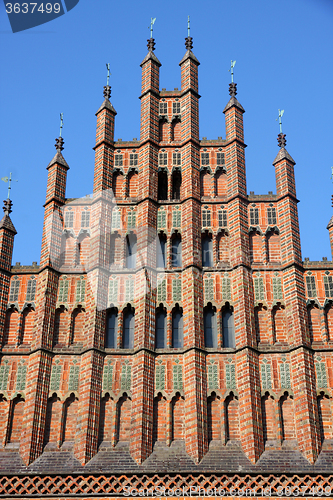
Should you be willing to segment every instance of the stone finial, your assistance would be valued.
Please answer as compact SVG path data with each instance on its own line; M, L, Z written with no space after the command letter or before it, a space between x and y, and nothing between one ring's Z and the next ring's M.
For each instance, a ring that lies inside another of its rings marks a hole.
M109 100L111 96L111 86L107 85L103 87L105 88L104 89L103 94L105 99Z
M193 38L189 36L185 38L185 44L186 50L192 50L193 48Z
M153 38L151 38L147 40L147 44L148 50L149 52L153 52L155 48L155 39Z
M279 133L277 138L279 147L281 148L286 146L286 134L280 133Z
M5 215L9 216L9 215L12 211L11 209L12 205L12 201L10 199L6 199L5 201L4 199L4 205L3 209L5 213Z
M59 153L60 152L65 148L63 147L64 141L62 137L61 137L55 139L56 142L55 147Z
M231 97L235 97L237 94L237 84L233 82L229 84L229 93Z

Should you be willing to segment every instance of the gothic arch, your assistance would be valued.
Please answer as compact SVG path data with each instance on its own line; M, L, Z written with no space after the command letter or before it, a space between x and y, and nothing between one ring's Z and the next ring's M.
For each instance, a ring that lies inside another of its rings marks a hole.
M71 326L71 344L83 344L85 336L85 310L80 304L72 311Z
M223 420L222 409L221 397L214 390L207 399L207 415L208 437L208 441L221 440L222 434L222 424Z
M172 441L179 440L185 440L185 404L184 397L177 391L176 395L172 399L171 403L172 407Z
M268 228L266 232L266 253L268 262L281 262L281 246L280 235L279 231L277 227Z
M61 431L61 426L62 408L63 406L61 401L57 394L58 393L53 393L51 397L48 398L47 404L45 424L44 439L44 447L51 443L58 447L60 443L59 442Z
M117 441L119 442L123 441L128 442L130 441L131 433L131 423L132 403L131 399L126 392L120 397L117 403Z
M260 231L256 228L251 227L249 235L249 243L250 257L250 261L256 263L263 262L263 254L262 235Z
M203 197L211 197L213 193L212 190L212 177L210 169L206 168L201 169L200 174L200 196Z
M277 303L272 310L272 318L273 338L273 342L276 343L280 342L281 343L288 343L288 337L286 315L285 307L282 303Z
M277 426L275 406L275 402L274 398L271 393L267 390L263 396L262 395L261 401L262 415L263 431L263 435L264 443L271 441L275 441L277 438Z
M137 168L133 168L129 170L127 178L128 188L127 190L129 199L130 198L137 198L139 193L139 175L138 170Z
M270 320L269 313L266 306L260 302L254 309L255 323L255 329L256 333L257 343L270 343L271 339L270 330Z
M166 399L166 398L160 391L154 399L153 408L153 443L159 441L167 443L167 431L168 409L168 405L170 404Z
M22 317L22 321L21 342L22 344L27 345L31 344L33 337L33 332L35 316L35 309L33 305L31 304L26 304L26 305L23 310Z
M100 413L99 427L98 442L100 444L105 441L110 442L112 441L113 420L114 420L116 409L116 404L113 397L110 394L110 392L106 392L106 394L101 398Z
M322 342L323 338L322 339L321 324L322 311L315 302L308 304L307 310L309 330L311 343L316 342Z
M295 414L294 409L294 400L292 395L286 390L281 397L279 401L281 420L282 440L287 441L296 440Z
M60 305L55 312L53 342L53 346L66 346L68 342L69 317L68 311L64 305Z
M17 340L17 331L19 324L19 313L16 305L12 304L9 309L7 309L6 313L4 331L3 341L3 345L10 344L16 344Z
M317 398L318 411L319 421L320 434L322 444L326 440L333 440L333 425L332 402L332 398L327 394L323 391L321 391Z
M225 415L225 431L226 441L240 441L240 434L239 411L239 404L238 397L232 390L224 401Z
M22 435L24 431L24 427L23 422L25 401L19 393L10 403L10 415L8 431L7 443L19 444L22 438Z
M76 435L77 418L78 412L78 399L73 392L72 392L68 398L65 401L63 405L63 417L62 436L61 443L70 442L74 442Z
M215 188L216 196L221 197L226 197L227 195L227 176L226 169L222 167L220 167L216 170L215 175Z
M114 169L112 179L112 185L113 193L114 197L119 199L123 197L124 185L124 175L121 169Z

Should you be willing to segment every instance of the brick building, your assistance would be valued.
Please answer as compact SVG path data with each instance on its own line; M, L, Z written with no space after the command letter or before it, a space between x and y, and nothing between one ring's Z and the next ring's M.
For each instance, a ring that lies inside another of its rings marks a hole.
M225 107L226 137L215 140L199 139L198 61L192 51L192 38L187 37L185 54L180 63L181 89L159 91L159 61L154 52L154 39L148 40L148 53L142 62L141 117L140 141L114 141L115 110L110 101L111 89L104 86L104 101L98 110L93 195L80 199L65 198L68 165L62 154L64 139L57 139L55 156L49 164L40 265L11 266L15 229L10 217L12 203L6 199L0 230L0 316L1 338L0 371L0 486L1 495L76 495L123 496L125 488L252 488L297 487L308 492L313 487L333 488L333 369L333 262L302 262L298 221L293 159L287 151L285 134L278 135L279 150L273 163L276 174L276 194L247 195L242 106L236 98L236 83L229 86L230 98ZM328 226L333 248L333 221Z

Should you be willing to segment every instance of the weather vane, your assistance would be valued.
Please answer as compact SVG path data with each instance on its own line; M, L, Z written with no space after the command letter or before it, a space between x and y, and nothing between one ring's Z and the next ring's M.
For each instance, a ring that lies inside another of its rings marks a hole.
M63 119L63 113L60 113L60 132L59 137L62 137Z
M227 70L231 72L231 81L233 84L233 77L234 73L233 69L236 63L236 59L235 61L231 60L231 66L229 70Z
M109 86L110 70L110 63L108 63L106 64L107 70L107 86Z
M156 18L151 18L150 28L149 26L148 29L150 29L150 38L153 38L153 26L156 20Z
M282 133L282 117L284 113L284 110L280 110L279 108L278 112L279 110L279 114L277 119L275 120L278 121L279 121L280 131L281 135Z
M331 168L331 177L330 178L332 181L333 183L333 165Z
M10 175L8 179L7 175L6 177L2 177L1 180L7 183L8 181L8 194L7 198L9 201L10 197L11 183L14 182L18 182L18 181L11 178L12 174L10 171Z
M190 37L190 16L188 16L188 28L187 26L188 32L188 37Z

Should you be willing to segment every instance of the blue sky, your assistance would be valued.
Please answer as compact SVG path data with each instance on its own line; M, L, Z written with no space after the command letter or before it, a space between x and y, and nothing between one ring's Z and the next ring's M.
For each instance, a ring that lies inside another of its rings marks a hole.
M187 33L187 16L191 15L191 34L194 40L193 52L199 60L200 136L213 139L225 135L223 108L228 101L229 68L231 59L236 60L235 79L238 85L238 99L245 109L244 121L246 149L247 189L260 195L275 190L275 175L272 163L278 151L276 138L279 131L277 120L278 108L284 109L283 131L287 136L287 149L296 162L295 170L303 257L319 261L324 255L331 259L327 224L333 212L331 201L333 186L330 177L333 164L332 149L333 72L332 59L333 37L333 2L326 0L266 0L198 1L138 2L127 0L121 2L81 0L78 5L63 16L39 27L13 34L5 12L4 4L0 2L1 90L0 178L13 172L14 183L12 192L13 208L12 219L18 232L15 240L13 262L19 261L26 265L39 261L47 176L46 166L55 154L54 139L59 135L59 113L64 112L64 156L70 167L67 184L67 197L80 197L92 192L94 163L95 113L103 100L102 91L106 81L106 61L111 63L112 103L117 111L115 137L130 140L135 137L139 138L141 69L140 64L147 52L148 25L151 17L156 17L154 35L156 42L155 52L161 63L160 86L169 89L180 86L180 61L185 53L184 40ZM7 185L0 181L0 200L7 198Z

